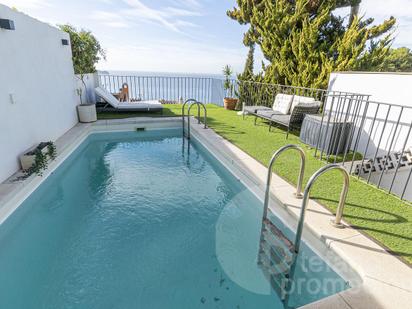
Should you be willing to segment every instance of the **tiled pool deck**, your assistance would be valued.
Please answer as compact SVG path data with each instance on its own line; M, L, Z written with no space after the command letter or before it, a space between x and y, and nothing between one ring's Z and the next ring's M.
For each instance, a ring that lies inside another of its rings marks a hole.
M307 309L318 308L352 309L375 308L410 308L412 301L412 269L390 254L377 244L356 230L347 226L343 229L334 228L329 221L334 217L329 211L314 201L310 201L305 221L306 223L304 237L320 239L328 248L335 252L347 262L360 276L362 283L355 287L312 304L302 307ZM118 120L101 120L93 124L78 124L56 141L58 156L49 166L43 177L32 176L23 181L15 181L21 174L17 173L0 185L0 224L14 211L26 197L38 187L45 178L65 160L90 133L101 131L126 130L133 130L138 127L153 128L168 128L181 126L181 118L148 118L141 117ZM267 169L253 158L220 136L210 129L205 129L192 120L191 133L198 140L261 199L263 198ZM297 218L300 212L301 200L294 197L295 188L274 173L273 178L271 209L274 213L285 212L291 223L296 221L289 218Z

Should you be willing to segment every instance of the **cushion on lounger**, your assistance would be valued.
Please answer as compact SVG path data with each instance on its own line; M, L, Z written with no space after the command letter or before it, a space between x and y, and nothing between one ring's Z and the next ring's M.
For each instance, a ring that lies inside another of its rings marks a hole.
M255 105L253 106L244 106L244 112L249 113L255 114L259 111L264 110L274 111L269 107Z
M292 100L290 112L292 113L293 109L299 104L300 105L308 104L312 104L316 101L315 100L313 97L299 96L295 95Z
M279 112L276 112L272 110L258 110L257 113L257 115L263 118L265 118L270 119L272 116L277 115L285 115Z
M273 111L281 113L286 115L290 113L290 110L293 98L293 95L283 94L282 95L281 93L276 95L274 103L272 109L274 110Z
M287 126L289 125L291 117L291 115L277 114L275 114L271 116L271 120L274 122Z

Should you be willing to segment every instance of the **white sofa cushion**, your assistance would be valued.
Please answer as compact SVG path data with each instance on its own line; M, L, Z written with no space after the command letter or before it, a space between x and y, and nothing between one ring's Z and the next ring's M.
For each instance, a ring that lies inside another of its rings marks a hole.
M272 109L274 110L273 111L281 113L286 115L290 113L291 106L293 98L293 95L283 94L282 95L281 93L276 95L274 103Z
M312 97L300 96L295 95L293 98L291 105L290 111L292 112L296 105L301 104L311 104L315 103L315 98Z

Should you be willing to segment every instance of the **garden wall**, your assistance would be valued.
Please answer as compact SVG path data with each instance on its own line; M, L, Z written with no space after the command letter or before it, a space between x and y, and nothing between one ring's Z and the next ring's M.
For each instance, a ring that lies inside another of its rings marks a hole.
M63 134L77 123L76 105L78 104L75 89L75 79L71 57L70 45L62 45L62 39L69 40L69 36L56 28L0 4L0 18L14 20L15 30L0 29L0 139L0 182L6 179L20 168L18 158L25 150L42 141L53 141Z
M83 104L86 103L96 103L97 99L95 92L95 88L99 85L98 82L98 74L96 73L92 73L88 74L84 74L83 77L83 81L82 83L81 76L82 75L76 75L76 89L81 88L82 90L82 100Z
M340 91L345 91L349 92L367 94L371 95L371 100L376 101L404 105L412 107L412 93L410 88L412 84L412 73L387 73L365 72L333 72L330 77L329 84L329 90Z

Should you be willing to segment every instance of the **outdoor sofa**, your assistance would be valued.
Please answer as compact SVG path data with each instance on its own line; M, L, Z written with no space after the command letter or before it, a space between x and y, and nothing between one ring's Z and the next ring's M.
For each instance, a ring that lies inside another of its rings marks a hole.
M315 98L309 97L285 94L277 94L274 101L272 108L264 106L243 106L243 115L248 114L255 116L255 126L258 117L269 121L269 132L274 123L278 124L287 128L287 133L286 138L288 138L289 133L292 128L299 128L306 114L317 114L319 111L321 106L321 102L314 99Z

